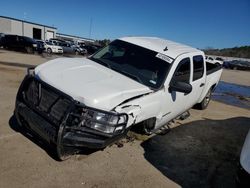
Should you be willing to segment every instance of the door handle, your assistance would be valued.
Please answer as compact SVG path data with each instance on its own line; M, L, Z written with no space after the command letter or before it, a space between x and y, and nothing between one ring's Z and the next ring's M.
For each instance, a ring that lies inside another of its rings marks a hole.
M201 82L200 87L202 87L206 84L202 83Z

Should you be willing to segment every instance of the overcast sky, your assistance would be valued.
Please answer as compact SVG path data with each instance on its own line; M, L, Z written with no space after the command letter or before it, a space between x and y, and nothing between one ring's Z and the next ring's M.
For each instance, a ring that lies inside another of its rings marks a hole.
M18 1L6 0L0 2L0 15L21 19L47 25L58 27L58 32L68 34L97 39L102 39L106 38L113 39L124 36L155 36L183 43L199 48L213 47L218 48L231 47L245 45L250 45L250 0L171 0L126 0L122 1L116 0L90 0L86 1L74 0L60 1L42 0Z

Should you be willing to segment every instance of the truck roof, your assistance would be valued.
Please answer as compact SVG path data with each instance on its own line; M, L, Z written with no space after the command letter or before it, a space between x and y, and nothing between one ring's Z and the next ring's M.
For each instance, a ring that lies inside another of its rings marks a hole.
M185 53L198 52L203 53L202 51L197 49L183 44L177 43L172 41L159 38L155 37L124 37L119 39L120 40L128 42L145 48L164 54L174 59L178 56Z

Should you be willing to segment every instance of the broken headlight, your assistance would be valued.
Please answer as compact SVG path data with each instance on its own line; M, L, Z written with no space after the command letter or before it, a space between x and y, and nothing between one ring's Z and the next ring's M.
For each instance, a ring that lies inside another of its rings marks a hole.
M77 113L77 118L73 120L73 124L78 127L87 127L98 131L101 132L109 134L115 134L122 133L126 127L127 122L128 118L127 114L120 114L113 112L107 112L87 107L81 107L83 108L78 108L77 112L74 113L75 114Z

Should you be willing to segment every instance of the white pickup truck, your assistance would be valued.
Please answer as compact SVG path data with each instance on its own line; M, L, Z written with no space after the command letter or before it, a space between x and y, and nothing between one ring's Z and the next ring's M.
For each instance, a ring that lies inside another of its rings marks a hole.
M212 93L218 83L222 72L221 66L205 62L205 56L203 52L191 47L163 39L150 37L125 37L112 42L89 58L58 58L38 66L34 69L30 69L20 87L17 95L15 113L19 124L36 134L50 143L56 145L59 158L64 159L72 148L103 148L126 134L131 126L140 124L146 133L152 133L170 121L179 116L195 105L201 109L206 109Z

